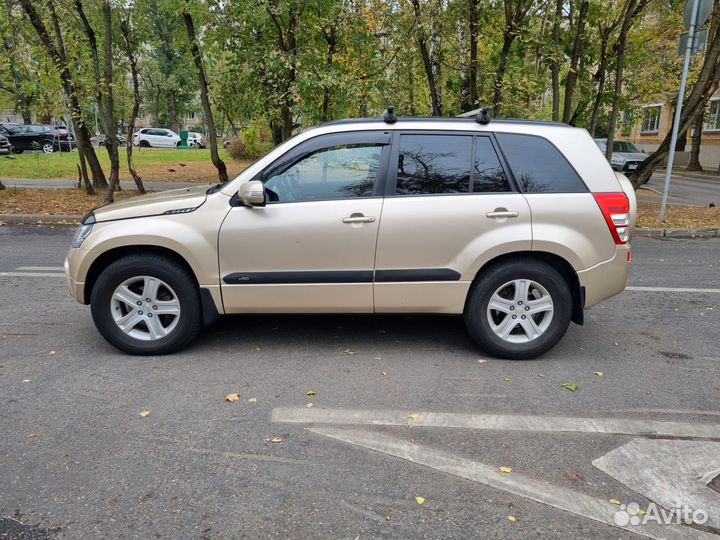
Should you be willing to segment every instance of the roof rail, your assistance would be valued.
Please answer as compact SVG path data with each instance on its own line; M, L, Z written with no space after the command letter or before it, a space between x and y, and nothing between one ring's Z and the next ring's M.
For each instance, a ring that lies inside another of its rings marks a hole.
M490 123L491 117L489 113L489 107L485 107L480 109L479 110L476 119L477 123L482 125L486 125Z

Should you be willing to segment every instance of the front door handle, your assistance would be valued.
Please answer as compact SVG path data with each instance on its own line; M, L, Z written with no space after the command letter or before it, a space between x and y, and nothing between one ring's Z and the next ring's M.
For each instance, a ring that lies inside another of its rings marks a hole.
M347 224L362 223L371 223L375 221L375 217L369 216L365 216L362 214L357 213L353 213L350 217L346 217L342 219L342 222Z
M519 216L519 212L515 211L509 211L504 208L496 208L494 211L486 213L486 217L491 218L514 218Z

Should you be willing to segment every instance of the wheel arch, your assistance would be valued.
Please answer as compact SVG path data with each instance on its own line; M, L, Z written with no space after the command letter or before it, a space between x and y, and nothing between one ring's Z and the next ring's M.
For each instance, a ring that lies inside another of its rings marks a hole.
M211 324L218 318L220 313L213 297L209 289L201 287L194 269L182 255L170 248L156 245L127 245L116 247L108 250L99 255L91 264L86 274L83 292L83 304L89 304L93 288L102 271L117 260L130 255L155 255L167 258L178 264L188 271L199 290L202 304L202 313L205 326Z
M572 295L572 316L571 320L581 326L584 322L585 289L580 284L579 279L576 272L570 263L562 257L553 253L541 251L516 251L497 256L489 260L482 265L477 272L473 280L473 284L478 280L480 276L490 268L507 262L514 259L520 258L525 259L529 258L538 260L550 265L560 273L567 283ZM467 306L467 300L470 296L471 287L468 292L466 300Z

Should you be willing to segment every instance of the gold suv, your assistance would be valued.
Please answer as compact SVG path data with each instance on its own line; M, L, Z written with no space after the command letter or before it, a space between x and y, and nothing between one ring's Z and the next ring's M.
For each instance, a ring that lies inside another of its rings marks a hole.
M501 358L530 359L550 350L563 336L571 320L582 325L584 309L622 291L626 287L636 206L633 188L622 174L613 172L587 131L556 123L479 119L402 119L389 114L383 119L362 119L331 122L305 132L278 146L227 184L168 191L98 208L84 219L75 236L65 266L70 293L80 303L89 304L98 330L113 346L132 354L165 354L181 349L220 314L255 313L430 313L463 315L470 335L486 352Z

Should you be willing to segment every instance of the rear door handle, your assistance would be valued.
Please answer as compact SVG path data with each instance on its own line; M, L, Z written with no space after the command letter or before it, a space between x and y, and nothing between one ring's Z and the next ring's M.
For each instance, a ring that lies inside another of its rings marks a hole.
M486 213L486 217L491 218L514 218L519 216L519 212L515 211L509 211L505 209L497 209L494 211Z
M353 214L349 217L342 218L342 222L347 224L360 223L371 223L375 221L375 217L369 216L365 216L361 214Z

